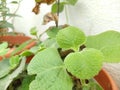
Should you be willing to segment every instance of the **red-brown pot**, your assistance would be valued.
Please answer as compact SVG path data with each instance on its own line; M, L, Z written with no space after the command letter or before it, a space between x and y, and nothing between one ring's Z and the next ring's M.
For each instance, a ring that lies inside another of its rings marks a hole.
M102 86L104 90L119 90L115 82L112 78L108 73L106 70L102 69L97 76L95 76L96 81Z
M13 36L7 35L5 36L0 36L0 42L7 42L14 46L15 45L19 45L25 42L26 41L30 40L31 38L27 36L18 36L20 35ZM36 42L34 41L30 43L28 44L30 45L28 45L22 49L22 51L28 49L29 49L35 45L36 45ZM8 53L7 52L5 56L6 58L10 57L11 52L16 48L11 48L9 52ZM2 60L2 58L0 55L0 60Z

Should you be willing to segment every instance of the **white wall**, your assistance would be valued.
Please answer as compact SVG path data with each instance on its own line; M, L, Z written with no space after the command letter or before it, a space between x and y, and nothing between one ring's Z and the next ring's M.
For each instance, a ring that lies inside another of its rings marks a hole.
M76 6L77 7L69 7L69 17L71 18L70 23L81 28L88 34L95 34L108 30L115 30L120 31L120 0L79 0L79 1Z
M79 1L76 6L72 7L73 6L69 7L68 6L69 22L70 24L78 27L82 29L83 29L86 34L94 34L102 32L106 30L115 30L120 31L120 0L79 0ZM42 17L45 13L50 11L50 6L44 5L42 5L41 9L41 14L37 15L37 16L33 13L31 12L33 7L34 7L34 0L29 0L29 3L28 0L23 0L21 4L20 8L17 13L24 17L20 18L16 18L14 23L17 31L26 33L26 35L29 35L29 31L31 27L37 26L38 29L42 31L49 27L47 26L43 26L41 25L42 21ZM60 23L66 23L66 20L64 16L63 18L64 13L62 13Z

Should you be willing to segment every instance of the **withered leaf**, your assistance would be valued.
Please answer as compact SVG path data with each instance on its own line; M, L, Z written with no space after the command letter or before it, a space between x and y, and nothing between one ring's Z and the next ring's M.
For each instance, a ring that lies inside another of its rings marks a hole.
M50 13L49 13L45 14L45 16L43 18L43 24L45 25L51 21L53 21L57 22L58 20L58 16L56 14Z
M55 2L57 0L40 0L40 2L36 2L36 4L32 11L33 12L36 14L39 14L40 10L40 5L43 3L45 3L49 5Z
M36 4L32 11L33 12L36 14L39 14L40 10L40 3L36 3Z

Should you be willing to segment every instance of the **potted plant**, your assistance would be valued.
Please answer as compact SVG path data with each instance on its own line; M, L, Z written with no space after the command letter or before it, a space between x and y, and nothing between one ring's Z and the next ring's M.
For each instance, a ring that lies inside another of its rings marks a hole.
M14 1L10 0L12 1L5 0L1 0L0 3L0 43L4 42L8 42L9 46L10 47L12 48L18 46L26 41L30 40L31 38L27 36L23 35L25 34L15 32L13 23L12 22L14 18L14 17L19 16L20 18L20 16L16 14L17 10L19 9L20 3L22 0L15 1L15 0ZM16 9L12 14L11 12L11 8L7 6L10 4L12 5L15 4L17 5ZM36 42L32 42L31 44L24 46L27 48L28 48L32 47L35 43ZM8 57L10 56L9 52L4 56ZM12 32L10 30L11 28Z
M59 30L56 36L57 42L59 48L53 47L56 42L49 44L49 48L48 45L47 41L42 42L39 46L40 47L34 47L34 50L25 51L25 52L20 55L19 54L19 58L23 58L21 57L24 56L31 54L29 53L34 53L36 54L32 59L27 68L28 74L25 71L25 65L24 68L20 69L20 72L16 72L18 73L15 77L10 76L15 74L17 69L21 67L22 63L24 66L25 60L21 60L21 64L18 65L18 61L17 63L18 67L13 71L7 75L7 77L2 78L1 77L0 82L4 82L4 86L3 83L0 87L4 90L7 90L4 88L8 88L6 86L6 83L9 88L8 90L12 90L11 88L15 87L12 83L12 87L10 83L11 82L7 83L10 79L7 79L11 77L10 81L16 85L21 85L20 82L22 82L22 86L18 87L22 90L25 88L28 90L39 90L43 89L48 90L54 90L58 89L58 90L62 88L62 90L81 90L80 88L84 89L83 90L87 88L88 90L95 88L102 90L96 82L93 77L95 76L96 80L100 82L101 86L104 83L98 80L101 77L102 80L105 79L103 74L104 70L100 71L102 68L102 63L105 62L112 62L119 61L119 40L118 41L120 34L119 32L112 31L108 31L98 35L85 37L85 35L82 31L75 27L71 26L70 26L60 30ZM110 90L117 90L117 88L112 88L109 83L103 82L109 85L107 85L103 86L105 90L109 89ZM10 59L11 62L12 59L13 64L17 65L16 64L15 62L17 61L16 57L18 58L18 56L13 57L15 58ZM114 42L111 43L108 38L108 37L114 39ZM91 46L93 45L94 47L99 45L101 44L102 46L98 47L101 49L96 48L96 49ZM80 49L79 46L80 42L82 43ZM117 43L114 47L112 43ZM5 61L4 64L6 66L5 62L9 60L2 60ZM83 45L87 47L89 48L87 48L83 47ZM80 38L83 36L85 38ZM97 42L98 40L102 42ZM111 54L109 52L112 50ZM16 77L18 78L14 79L12 79ZM18 84L15 84L15 80L16 82ZM72 45L74 46L76 47L72 47ZM99 74L98 75L98 76L95 75ZM110 79L107 80L110 81Z
M97 80L101 83L98 79L101 79L96 76L97 75L101 77L97 74L103 75L101 73L105 70L100 71L102 68L102 64L105 62L118 62L120 58L119 56L119 52L120 48L119 41L120 33L115 31L109 31L99 34L100 35L90 36L86 37L84 33L79 29L75 27L71 26L69 26L61 30L59 30L55 38L56 38L58 48L54 47L55 42L50 45L52 47L43 47L46 49L44 49L34 56L27 68L29 76L30 75L36 75L36 79L32 81L29 87L30 90L35 90L33 89L40 90L44 89L47 90L59 90L59 88L63 90L72 90L72 88L74 88L73 90L85 90L83 89L92 90L92 89L99 90L97 89L103 90L99 88L101 87L97 87L96 83L93 78L95 76L96 80ZM105 90L116 90L111 88L108 83L104 82L108 85L103 86ZM44 43L45 46L49 43ZM115 40L113 42L109 41L111 40ZM105 75L101 76L102 77L105 77L103 76ZM108 87L108 88L105 87L109 86ZM103 81L102 84L104 83ZM42 85L40 84L43 83Z
M91 36L85 36L85 35L82 30L76 27L67 25L59 26L56 17L51 19L55 21L55 27L51 27L45 32L48 34L49 38L44 41L39 40L39 38L43 33L42 34L38 36L36 28L32 28L31 30L31 34L37 37L37 41L39 41L36 46L30 49L25 51L18 55L11 57L10 60L1 60L3 61L1 65L0 66L5 65L8 67L6 68L2 68L2 71L6 71L0 74L1 75L0 80L0 88L3 90L15 90L13 89L20 90L103 90L101 89L108 90L118 90L113 80L112 82L115 87L109 86L112 85L108 82L111 81L110 76L106 77L104 76L108 75L102 68L102 64L105 62L119 62L120 56L119 49L120 51L120 33L115 31L108 31L97 35ZM25 64L25 60L24 56L34 55L29 64ZM101 82L100 79L104 80L103 79L107 81ZM44 0L41 2L46 1L48 0ZM105 83L105 85L102 84ZM104 73L105 75L102 74Z
M11 31L9 30L10 28L14 31L12 32L16 32L14 30L14 25L12 23L12 19L17 16L20 16L16 14L16 13L19 8L19 7L21 0L15 1L16 0L12 1L12 0L11 1L5 0L1 0L0 3L0 33L1 35L6 33L7 32ZM8 6L9 4L13 5L14 4L18 5L17 6L16 10L13 12L11 12L11 8Z

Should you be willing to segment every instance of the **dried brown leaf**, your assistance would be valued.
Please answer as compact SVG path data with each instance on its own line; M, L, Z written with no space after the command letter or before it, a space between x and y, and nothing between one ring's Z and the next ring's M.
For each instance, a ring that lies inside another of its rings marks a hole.
M43 18L43 24L45 25L51 21L53 21L57 22L58 20L58 16L55 14L51 13L47 13Z
M42 3L36 3L36 4L32 11L33 12L36 14L39 14L40 10L40 4Z

